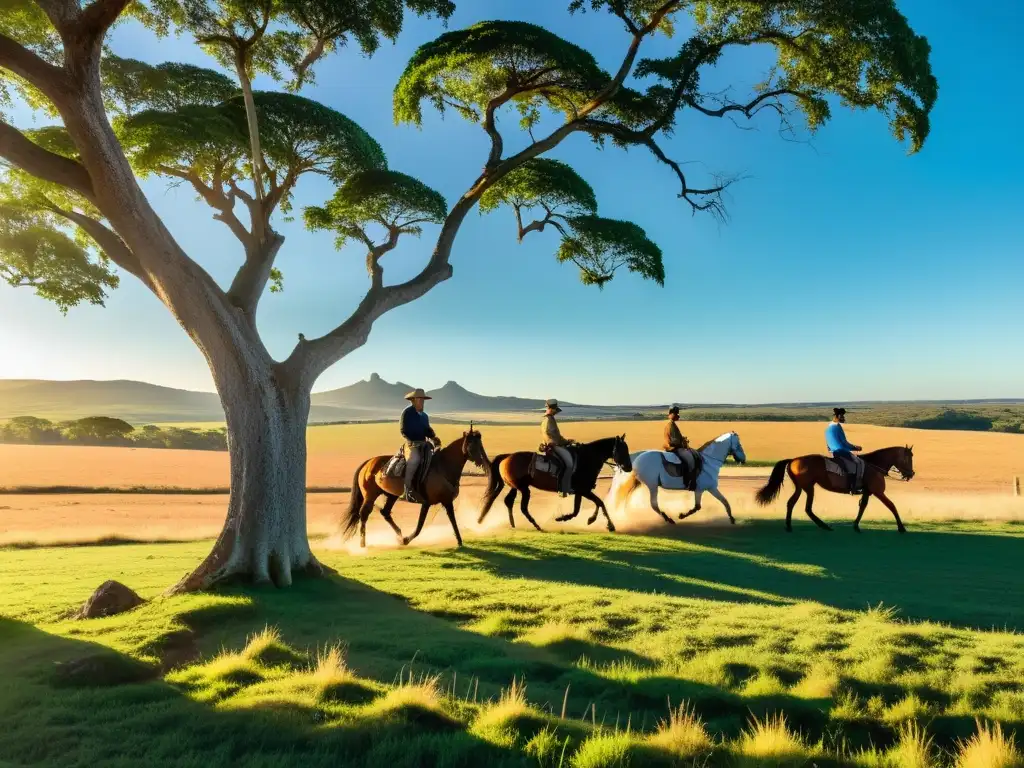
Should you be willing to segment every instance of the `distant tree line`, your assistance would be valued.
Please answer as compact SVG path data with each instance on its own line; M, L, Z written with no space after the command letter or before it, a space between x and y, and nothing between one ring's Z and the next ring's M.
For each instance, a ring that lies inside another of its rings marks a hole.
M137 428L121 419L103 416L96 416L56 423L49 420L32 416L18 416L0 425L0 443L55 445L62 444L205 450L228 450L225 429L210 429L206 430L148 425Z
M846 406L850 422L883 426L939 430L984 431L1011 433L1024 433L1024 405L980 405L969 408L956 408L942 405L936 406L904 405L895 404L874 406ZM794 407L739 407L715 409L681 407L680 418L685 421L735 421L815 422L829 420L832 416L830 408L792 406ZM638 412L633 414L633 420L652 420L666 418L663 412Z

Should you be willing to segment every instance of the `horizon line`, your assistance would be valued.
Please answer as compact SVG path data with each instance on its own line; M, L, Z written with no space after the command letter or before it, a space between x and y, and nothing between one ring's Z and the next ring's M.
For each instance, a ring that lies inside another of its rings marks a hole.
M640 409L663 408L673 404L688 409L705 408L810 407L827 407L838 404L850 406L888 404L894 405L909 404L978 404L1024 403L1024 396L1015 397L943 398L911 399L849 399L757 402L688 402L671 400L658 403L636 404L627 403L615 404L571 403L567 401L560 404L565 408L633 408ZM0 382L51 383L87 383L112 384L121 383L140 384L183 392L221 397L216 391L189 389L133 379L94 379L84 378L62 379L26 378L0 378ZM536 400L542 404L546 398L535 398L516 395L491 395L466 389L452 378L439 387L426 389L428 393L454 383L469 393L490 398L513 398L523 400ZM405 382L390 382L376 374L340 387L312 392L311 395L324 394L347 388L359 383L369 383L375 375L381 382L391 385Z

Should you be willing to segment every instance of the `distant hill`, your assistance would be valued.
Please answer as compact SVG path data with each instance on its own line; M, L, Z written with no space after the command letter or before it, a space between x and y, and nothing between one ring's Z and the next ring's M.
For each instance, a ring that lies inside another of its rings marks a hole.
M134 424L223 421L223 412L216 394L176 389L135 381L84 381L0 380L0 420L29 415L57 422L93 416L113 416ZM845 402L855 422L929 429L952 429L1015 432L1024 432L1024 407L1020 399L986 400L871 402ZM406 404L403 396L414 387L402 382L389 383L374 373L367 379L345 387L313 394L309 421L313 424L394 420ZM539 419L544 400L540 398L483 395L468 390L452 380L431 391L428 411L437 423L467 421L529 422ZM682 419L705 421L813 421L829 419L832 403L781 403L758 405L683 405ZM648 419L665 417L666 404L596 406L563 402L563 420Z

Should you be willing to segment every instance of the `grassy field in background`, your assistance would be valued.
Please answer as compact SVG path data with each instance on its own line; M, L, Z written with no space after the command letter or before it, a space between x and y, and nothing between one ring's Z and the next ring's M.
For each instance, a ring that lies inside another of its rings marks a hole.
M65 486L221 488L228 484L228 456L222 452L68 446L0 445L0 489L18 486ZM1007 492L1014 475L1024 475L1024 436L1008 434L901 429L851 424L846 431L851 440L870 449L893 445L914 444L917 474L914 483L915 490ZM315 426L308 431L308 485L312 487L349 486L355 468L369 456L393 453L401 442L394 424ZM716 422L683 422L683 431L696 446L729 430L737 430L750 459L771 461L825 450L822 423ZM660 447L662 436L661 422L577 422L563 426L565 435L584 441L625 433L632 451ZM482 427L484 445L490 455L518 450L535 450L540 438L538 425ZM461 435L465 427L439 424L436 431L447 442Z
M317 554L339 574L326 580L301 581L288 591L243 589L155 600L129 614L84 622L65 618L103 579L116 578L152 598L202 558L210 543L0 551L0 753L12 764L160 766L280 765L327 766L713 766L717 765L1012 766L1015 737L1024 736L1024 585L1019 568L1024 526L1001 524L921 524L905 537L885 525L827 535L802 522L787 536L777 524L754 523L733 528L694 527L683 537L516 533L454 549L396 550L359 557L324 548Z

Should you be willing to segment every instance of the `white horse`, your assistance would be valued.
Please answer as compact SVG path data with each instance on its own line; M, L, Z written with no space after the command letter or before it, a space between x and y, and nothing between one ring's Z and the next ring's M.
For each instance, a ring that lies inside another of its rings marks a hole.
M658 502L658 489L685 490L682 478L669 475L663 465L663 461L678 465L681 460L673 453L651 450L631 454L632 471L627 473L616 468L607 501L612 508L622 508L628 498L642 483L649 491L651 507L670 524L676 523L660 509ZM697 450L703 459L703 467L696 484L694 508L679 515L679 520L688 517L701 509L701 498L704 491L708 492L723 504L731 523L735 523L729 503L718 487L719 472L728 456L732 456L740 463L746 462L746 456L737 432L728 432L707 443Z

